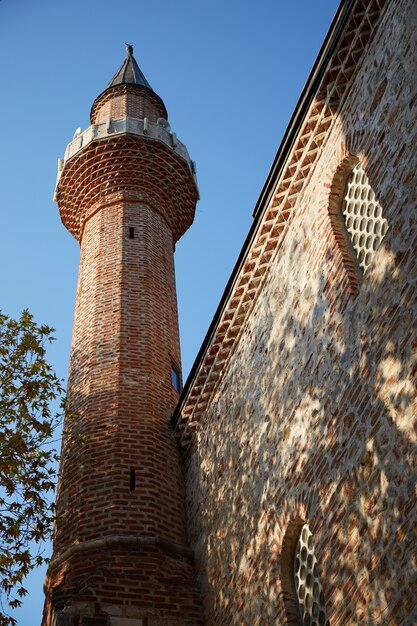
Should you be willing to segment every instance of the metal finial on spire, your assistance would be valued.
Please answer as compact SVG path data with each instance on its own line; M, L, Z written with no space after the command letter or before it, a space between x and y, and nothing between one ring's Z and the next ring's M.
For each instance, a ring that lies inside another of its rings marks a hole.
M107 86L107 88L122 84L131 84L145 87L151 91L153 90L141 71L133 55L133 45L125 42L126 48L126 57L121 66L114 76L110 83Z

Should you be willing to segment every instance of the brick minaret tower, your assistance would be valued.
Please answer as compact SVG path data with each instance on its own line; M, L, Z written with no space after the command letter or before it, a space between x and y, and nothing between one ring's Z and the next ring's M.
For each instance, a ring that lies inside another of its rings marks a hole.
M198 194L193 167L185 147L170 130L164 104L143 76L128 45L125 62L91 108L91 127L75 135L60 163L56 197L63 223L79 242L81 247L68 392L70 408L76 415L66 426L57 503L57 526L53 555L46 581L46 601L42 626L181 626L202 624L192 568L192 555L186 544L180 465L176 445L169 426L171 414L177 402L181 378L179 338L173 254L175 243L192 223Z

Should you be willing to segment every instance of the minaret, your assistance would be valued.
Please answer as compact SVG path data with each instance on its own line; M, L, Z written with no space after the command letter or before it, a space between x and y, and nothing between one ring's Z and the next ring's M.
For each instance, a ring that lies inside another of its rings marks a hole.
M91 111L91 126L73 137L59 166L56 198L64 225L80 243L80 260L68 388L69 408L75 415L65 428L57 503L57 524L53 555L45 583L46 601L42 626L180 626L202 624L192 565L192 554L186 543L181 472L177 447L170 426L170 416L178 400L181 382L180 352L173 253L175 244L192 223L198 194L193 165L184 146L170 130L163 101L152 89L134 60L132 46L128 46L126 59L105 90L95 99Z

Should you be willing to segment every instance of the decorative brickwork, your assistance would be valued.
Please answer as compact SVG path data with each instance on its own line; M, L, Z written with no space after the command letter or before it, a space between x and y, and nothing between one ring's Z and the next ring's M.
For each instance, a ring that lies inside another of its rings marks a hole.
M320 580L320 572L319 565L316 558L314 548L314 540L307 523L301 529L294 556L293 571L295 582L296 595L298 602L298 606L303 625L310 626L330 626L326 616L325 600Z
M364 171L358 162L352 171L348 179L342 206L342 214L352 245L355 254L362 271L366 271L373 259L374 255L387 231L388 223L383 216L382 208L375 196L374 192Z
M171 144L169 132L154 125L147 133L146 121L134 118L146 114L153 119L163 113L158 97L146 88L124 85L109 89L95 104L92 117L97 124L70 144L55 192L63 223L80 242L81 247L68 392L69 406L77 417L66 425L57 501L57 520L53 556L47 576L44 626L55 626L54 619L67 626L196 626L203 622L193 569L193 554L186 544L182 478L177 447L169 421L178 399L178 391L172 386L171 371L173 362L179 369L180 353L173 254L175 242L192 223L198 194L189 161ZM100 120L109 118L108 134L102 137Z
M283 574L288 530L308 521L313 537L330 626L361 624L408 626L417 623L415 546L417 522L416 489L417 342L416 203L417 140L416 127L417 97L415 85L417 6L412 0L354 1L333 50L326 70L280 170L274 173L274 190L261 208L216 322L179 407L177 428L186 466L186 505L197 570L202 584L207 622L217 626L301 624L288 595L291 589ZM390 226L361 280L355 286L332 218L343 202L347 177L355 163L360 163Z
M159 117L167 119L168 115L162 100L154 93L144 88L141 88L136 85L119 85L104 91L94 102L90 115L91 123L94 124L112 119L119 119L128 116L140 119L148 118L152 122L156 122Z
M65 225L77 239L81 238L83 226L103 205L116 203L121 199L131 202L147 202L166 220L173 232L174 242L185 232L194 216L194 209L198 196L194 180L187 163L164 144L151 138L134 136L127 133L115 137L90 142L86 147L67 163L61 175L57 195L61 217Z
M253 239L253 244L249 246L236 283L224 310L221 322L215 330L215 335L208 345L203 367L198 371L198 378L194 381L188 401L182 410L179 426L182 446L187 447L202 413L208 405L216 385L217 378L231 354L244 324L253 308L269 270L272 258L284 241L288 231L288 226L299 203L299 197L316 166L324 143L328 138L331 127L337 124L337 112L350 88L350 80L358 68L358 63L374 33L375 27L387 0L356 1L348 23L316 96L309 110L295 144L283 169L272 198L265 209ZM350 132L354 146L358 137ZM345 287L350 291L347 274Z
M289 624L411 626L417 623L415 543L416 539L417 363L417 220L416 46L417 4L412 0L348 0L342 3L300 106L262 194L253 226L201 354L173 415L186 471L185 506L191 547L186 543L182 475L169 418L177 402L180 359L172 252L175 242L191 224L198 193L187 151L158 119L164 106L148 86L117 84L101 94L92 107L92 125L68 146L56 192L64 224L82 244L68 398L78 418L67 426L58 496L58 516L54 554L47 578L44 626L182 626L203 624L196 581L202 591L206 623L211 626ZM361 170L360 186L372 208L372 230L380 241L359 242L369 230L354 219L365 218L348 187L352 169Z

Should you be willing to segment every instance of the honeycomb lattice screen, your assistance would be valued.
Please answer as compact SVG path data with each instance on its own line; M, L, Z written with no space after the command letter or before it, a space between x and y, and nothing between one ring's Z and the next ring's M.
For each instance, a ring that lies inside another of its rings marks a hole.
M358 163L352 171L347 183L346 192L343 204L342 213L360 267L364 273L371 263L375 253L382 240L388 228L388 222L382 215L382 209L375 196L374 192L364 171Z
M307 524L303 524L295 552L294 565L294 571L295 585L299 608L303 626L330 626L327 615L324 603L324 596L320 581L319 572L319 568L314 551L313 537Z

